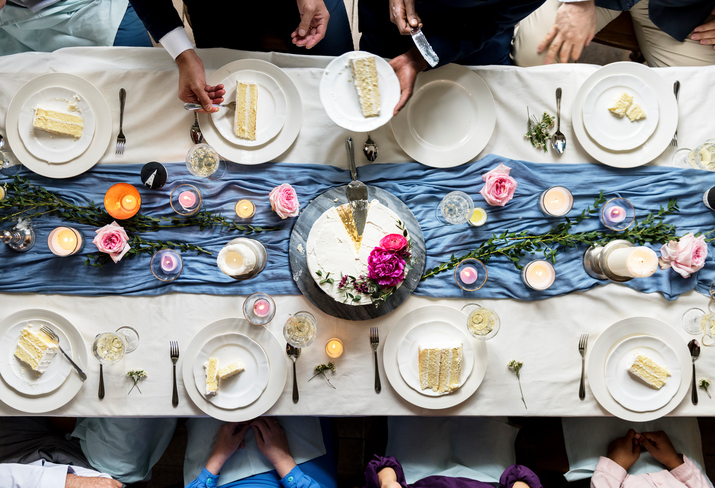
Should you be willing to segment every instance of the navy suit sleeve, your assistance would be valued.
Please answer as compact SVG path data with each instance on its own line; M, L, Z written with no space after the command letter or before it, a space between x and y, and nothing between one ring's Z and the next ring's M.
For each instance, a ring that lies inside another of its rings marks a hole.
M183 27L182 21L173 5L171 0L129 0L134 9L148 31L157 42L165 35L177 27Z

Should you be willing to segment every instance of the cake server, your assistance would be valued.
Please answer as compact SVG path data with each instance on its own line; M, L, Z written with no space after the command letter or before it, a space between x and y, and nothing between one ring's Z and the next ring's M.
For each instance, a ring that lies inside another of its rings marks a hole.
M346 146L352 178L351 182L346 189L346 193L351 209L357 232L358 238L361 238L365 227L368 209L368 191L365 184L357 180L357 172L355 162L353 140L349 136L346 140Z
M414 42L423 57L433 69L439 62L439 58L429 43L419 27L411 29L411 35Z

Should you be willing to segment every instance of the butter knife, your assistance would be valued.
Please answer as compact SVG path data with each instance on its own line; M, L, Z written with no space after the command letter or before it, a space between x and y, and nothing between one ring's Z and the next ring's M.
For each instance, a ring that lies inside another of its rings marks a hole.
M439 62L439 58L429 43L419 27L417 28L411 28L411 35L414 42L423 57L433 69Z
M358 237L358 239L361 239L366 223L368 208L368 190L364 183L357 180L357 174L354 155L353 139L348 137L345 144L348 155L352 179L351 183L346 187L346 193L351 209Z

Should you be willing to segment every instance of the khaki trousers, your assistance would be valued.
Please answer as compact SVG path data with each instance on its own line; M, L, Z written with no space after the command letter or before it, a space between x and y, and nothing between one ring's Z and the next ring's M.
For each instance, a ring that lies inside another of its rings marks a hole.
M715 64L715 51L712 45L702 45L688 37L683 43L677 41L654 25L648 16L648 0L641 0L630 10L635 31L641 51L648 65L655 67L678 66L703 66ZM512 44L512 61L519 66L535 66L543 64L546 52L539 54L536 49L539 43L553 25L557 11L562 3L557 0L549 0L520 23L517 27ZM597 33L622 12L601 8L597 8Z

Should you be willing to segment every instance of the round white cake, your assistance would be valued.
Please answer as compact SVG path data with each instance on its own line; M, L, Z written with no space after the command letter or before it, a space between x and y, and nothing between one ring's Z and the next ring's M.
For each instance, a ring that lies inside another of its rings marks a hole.
M341 276L352 276L356 278L368 276L368 258L373 249L378 246L381 239L390 234L402 234L403 230L398 225L400 217L376 200L372 200L369 205L366 223L361 240L358 241L349 204L331 208L322 214L312 226L306 244L307 263L310 274L321 289L336 301L356 306L372 304L372 298L368 295L358 293L350 290L351 294L360 300L353 300L346 296L345 291L339 289ZM332 279L332 283L326 280Z

